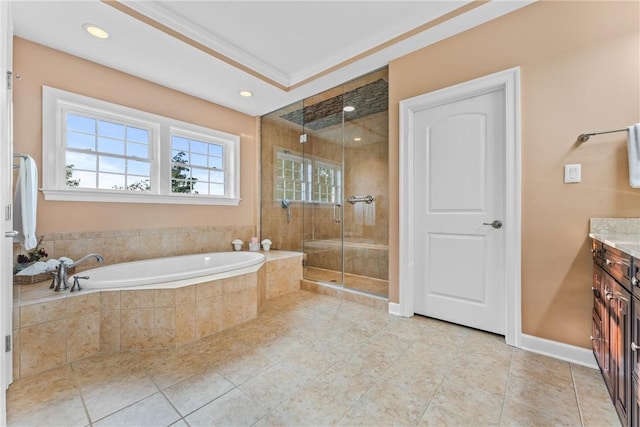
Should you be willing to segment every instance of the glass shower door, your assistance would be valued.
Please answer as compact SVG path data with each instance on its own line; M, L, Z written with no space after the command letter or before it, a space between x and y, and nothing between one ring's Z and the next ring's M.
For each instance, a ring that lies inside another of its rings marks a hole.
M303 250L307 256L305 278L312 280L339 285L343 285L343 251L342 247L343 225L343 109L342 88L335 88L305 100L303 129L306 142L302 143L307 174L306 176L308 196L303 209Z

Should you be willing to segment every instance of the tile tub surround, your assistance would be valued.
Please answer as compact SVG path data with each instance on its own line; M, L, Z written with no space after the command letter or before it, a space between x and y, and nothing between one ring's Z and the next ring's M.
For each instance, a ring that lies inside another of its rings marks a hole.
M203 227L178 227L174 228L119 230L76 232L45 233L42 245L47 251L50 258L58 258L64 256L76 260L89 253L100 253L104 258L104 265L147 259L198 253L229 251L233 249L231 243L235 238L239 238L246 242L256 235L256 228L252 226L227 226ZM19 253L24 253L19 244L13 244L14 261ZM93 262L89 262L79 267L79 270L91 268L97 265Z
M14 378L20 378L36 374L100 352L173 348L196 341L254 318L268 298L297 290L302 276L302 254L289 252L269 252L265 263L258 272L174 289L101 291L84 291L78 294L56 293L48 289L49 281L38 284L14 286ZM297 263L299 270L293 267Z
M258 317L194 343L171 349L99 354L50 371L14 382L7 392L7 426L68 425L86 426L143 425L245 425L266 426L275 425L538 426L618 426L618 420L599 371L509 347L499 336L419 316L401 319L382 311L335 298L299 290L268 301Z

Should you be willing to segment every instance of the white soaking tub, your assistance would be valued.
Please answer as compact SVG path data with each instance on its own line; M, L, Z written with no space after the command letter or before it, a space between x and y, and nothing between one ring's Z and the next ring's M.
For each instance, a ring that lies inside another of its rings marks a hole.
M80 286L84 289L104 290L109 289L152 289L173 288L221 279L254 272L258 270L265 260L264 254L257 252L217 252L150 259L110 265L78 272L74 276L83 277L88 276L88 279L80 279Z

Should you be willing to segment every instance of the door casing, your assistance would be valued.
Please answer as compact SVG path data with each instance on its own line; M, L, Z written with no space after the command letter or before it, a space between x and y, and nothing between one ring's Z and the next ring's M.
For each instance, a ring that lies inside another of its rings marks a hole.
M394 313L406 317L411 317L414 313L414 269L415 263L413 251L415 230L414 207L413 197L415 192L413 142L413 117L416 112L436 106L456 101L494 90L503 89L505 98L505 136L506 181L505 190L506 211L505 222L511 225L505 228L506 247L503 262L505 266L506 323L505 340L508 345L521 347L521 172L520 107L520 67L515 67L510 69L400 101L400 135L399 226L399 304L393 308Z

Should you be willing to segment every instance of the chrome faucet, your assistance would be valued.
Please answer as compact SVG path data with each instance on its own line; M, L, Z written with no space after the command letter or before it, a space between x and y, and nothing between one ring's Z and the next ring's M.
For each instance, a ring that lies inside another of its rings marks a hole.
M91 253L72 263L68 264L61 262L59 264L54 275L53 281L50 288L57 292L66 290L73 286L69 281L68 276L68 269L76 266L83 263L92 258L95 258L98 263L102 263L105 259L100 255L95 253Z

